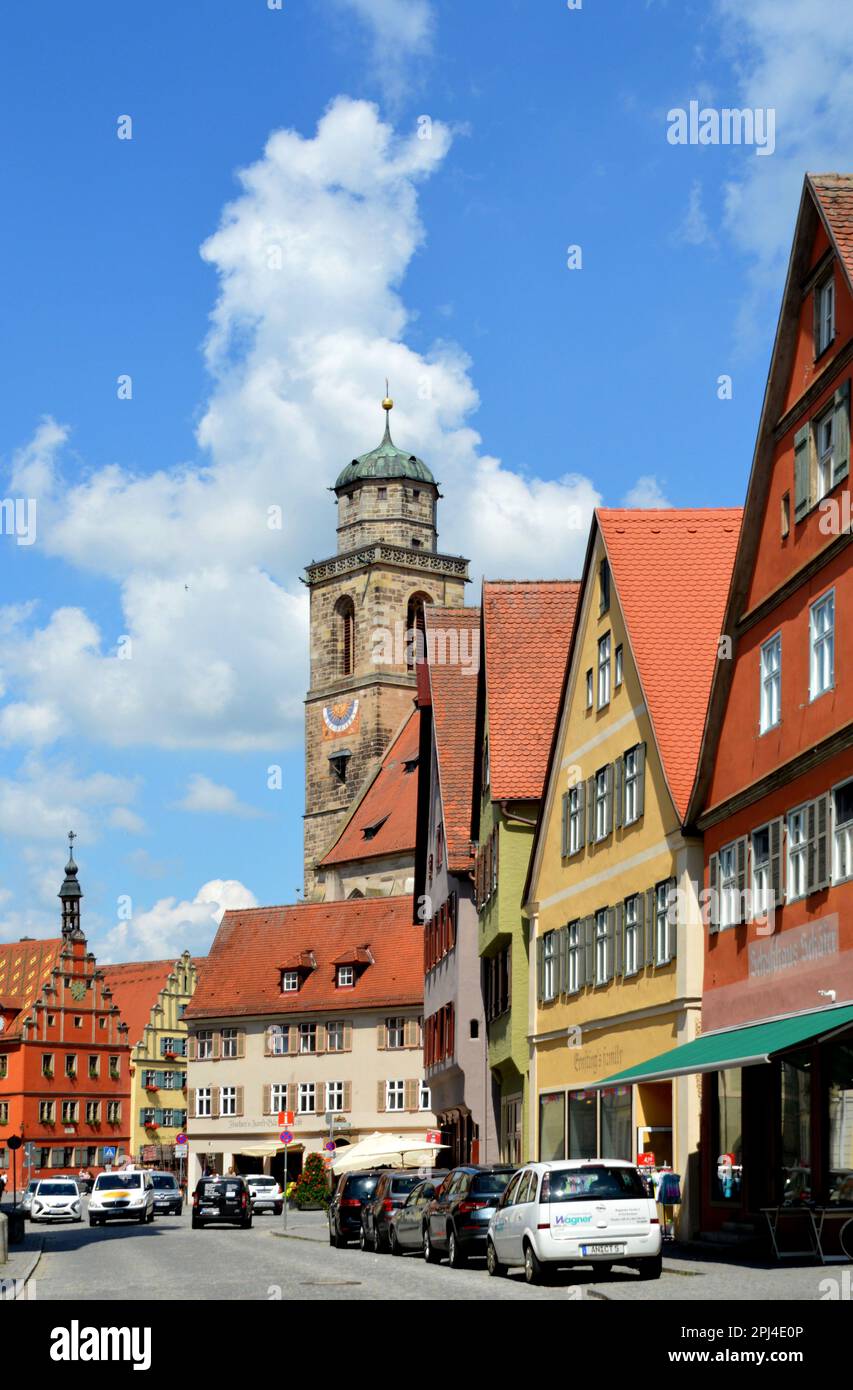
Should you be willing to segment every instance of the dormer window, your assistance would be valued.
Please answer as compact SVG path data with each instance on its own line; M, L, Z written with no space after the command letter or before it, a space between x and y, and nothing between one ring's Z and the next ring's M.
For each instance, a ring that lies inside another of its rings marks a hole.
M814 325L815 347L815 356L819 357L833 342L835 335L835 297L834 274L831 270L830 274L815 288L815 320Z
M389 817L385 815L374 822L363 827L362 832L363 838L368 841L374 839L377 834Z
M403 764L404 772L407 775L413 773L417 768L419 760L418 755L412 758L404 760Z
M300 976L298 971L294 970L283 970L281 976L281 989L282 993L295 992L299 991L300 981Z
M355 980L355 970L353 965L346 964L337 966L336 983L339 988L353 987Z

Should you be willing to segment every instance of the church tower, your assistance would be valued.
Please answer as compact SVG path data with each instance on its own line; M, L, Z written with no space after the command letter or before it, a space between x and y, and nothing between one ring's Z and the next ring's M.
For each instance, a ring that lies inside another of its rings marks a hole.
M333 489L338 511L336 556L308 565L305 579L310 591L310 687L306 699L306 791L304 833L305 898L311 897L315 887L315 866L335 839L355 796L413 706L416 685L414 633L422 629L424 605L462 606L468 575L468 560L437 551L438 485L426 463L394 445L390 431L391 400L385 397L385 434L379 446L349 463L339 475Z

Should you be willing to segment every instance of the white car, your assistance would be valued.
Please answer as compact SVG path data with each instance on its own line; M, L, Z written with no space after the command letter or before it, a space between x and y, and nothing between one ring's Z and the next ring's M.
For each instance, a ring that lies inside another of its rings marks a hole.
M528 1284L543 1283L558 1266L592 1263L599 1273L608 1272L613 1263L633 1265L644 1279L658 1279L662 1268L660 1225L655 1202L649 1197L636 1166L624 1160L592 1159L531 1163L512 1177L490 1222L487 1243L487 1266L490 1276L502 1275L510 1266L523 1266Z
M72 1179L51 1179L39 1180L32 1195L29 1215L32 1222L58 1220L82 1221L79 1189Z
M279 1185L274 1177L258 1174L247 1174L246 1180L253 1203L253 1210L255 1214L265 1210L272 1211L275 1215L280 1215L283 1209L284 1195Z
M155 1191L150 1172L138 1170L121 1170L116 1172L102 1173L96 1178L89 1201L88 1213L90 1226L97 1226L114 1219L135 1220L141 1223L154 1221L155 1211Z

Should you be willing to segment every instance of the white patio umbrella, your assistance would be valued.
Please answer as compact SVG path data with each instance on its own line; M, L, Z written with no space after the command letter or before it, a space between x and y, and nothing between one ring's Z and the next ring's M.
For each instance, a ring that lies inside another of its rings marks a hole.
M338 1150L330 1165L333 1172L338 1175L364 1168L383 1166L398 1168L432 1167L438 1150L448 1145L412 1136L375 1132L357 1143Z

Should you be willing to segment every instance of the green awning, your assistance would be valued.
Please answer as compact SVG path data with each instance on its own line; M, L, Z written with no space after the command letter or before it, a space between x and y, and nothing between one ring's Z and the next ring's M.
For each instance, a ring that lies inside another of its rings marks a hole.
M588 1084L587 1089L598 1089L620 1084L667 1079L675 1076L749 1066L768 1062L772 1056L824 1034L832 1033L853 1023L853 1004L734 1029L709 1033L600 1081Z

